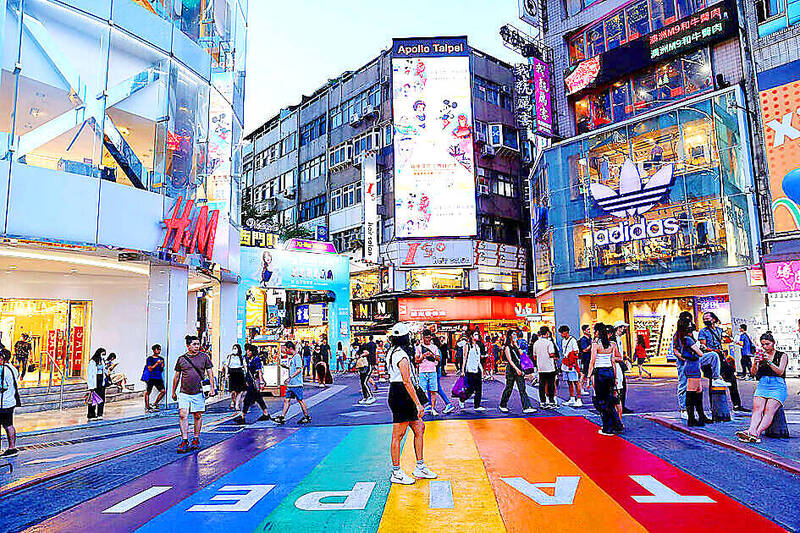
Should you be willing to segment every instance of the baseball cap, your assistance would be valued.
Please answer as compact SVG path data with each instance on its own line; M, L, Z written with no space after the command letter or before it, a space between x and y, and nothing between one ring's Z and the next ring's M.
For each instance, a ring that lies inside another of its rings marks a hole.
M623 321L623 320L619 320L615 322L613 326L614 328L625 327L629 327L629 324Z
M400 323L395 324L392 328L389 335L395 337L399 337L410 334L410 329L408 325L404 323L400 322Z

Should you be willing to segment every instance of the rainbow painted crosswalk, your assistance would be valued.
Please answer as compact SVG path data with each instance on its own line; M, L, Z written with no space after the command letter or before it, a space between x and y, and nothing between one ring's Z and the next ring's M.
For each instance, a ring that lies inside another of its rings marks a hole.
M36 526L32 531L132 531L193 533L200 530L242 533L252 531L482 531L673 531L689 528L734 531L782 531L772 522L677 468L621 438L597 435L597 427L579 416L526 419L452 420L426 424L425 454L428 465L440 475L436 481L421 480L411 487L388 483L390 425L290 429L246 430L215 446L177 460L134 481L58 515ZM402 462L407 471L414 469L413 441L409 437L404 444Z

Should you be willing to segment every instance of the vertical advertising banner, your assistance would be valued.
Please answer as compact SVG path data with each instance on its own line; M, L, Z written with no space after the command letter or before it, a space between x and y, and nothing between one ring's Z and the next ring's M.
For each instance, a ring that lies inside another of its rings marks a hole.
M800 60L776 69L759 74L759 81L761 108L765 133L765 146L769 171L769 177L775 234L800 230L800 112L800 81L797 69L800 69ZM793 65L794 69L783 69Z
M233 122L232 107L223 96L225 94L232 94L233 81L229 72L213 74L213 83L222 91L222 95L216 91L212 87L209 104L210 114L210 122L208 148L208 159L206 195L209 208L219 210L223 218L229 216L231 195L231 180L232 134Z
M397 238L406 238L475 235L477 230L475 187L470 62L469 50L466 38L394 39L392 62L393 115L394 129L395 229Z
M378 263L379 259L378 246L378 205L377 182L377 169L376 154L373 152L365 156L362 166L363 192L364 194L364 260L371 263Z
M535 100L535 105L536 127L537 133L547 136L552 136L553 132L553 124L551 104L550 85L550 68L548 64L536 58L530 58L533 74L533 80Z

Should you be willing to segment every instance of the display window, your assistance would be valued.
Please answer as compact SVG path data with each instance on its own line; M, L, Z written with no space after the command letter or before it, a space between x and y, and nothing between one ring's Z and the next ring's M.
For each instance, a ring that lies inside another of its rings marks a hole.
M25 387L46 386L60 384L63 380L79 380L85 377L91 318L91 302L81 301L30 299L1 299L0 304L0 340L12 351L12 362L21 371L20 386ZM27 335L27 347L22 338L23 334ZM24 377L22 370L24 363L25 368Z
M628 80L614 84L611 89L612 107L613 118L615 122L624 120L633 115L633 104L630 86L630 82Z
M585 59L586 59L585 42L585 34L581 33L579 36L570 41L570 59L572 64L576 63Z
M682 59L683 64L684 84L686 95L692 95L713 88L712 70L709 55L707 49L701 49L689 54Z
M591 98L592 114L592 125L594 129L599 128L612 122L610 94L609 90L607 89L594 94Z
M586 39L587 57L592 57L600 54L606 51L603 24L602 22L589 29L586 33Z
M628 31L629 39L633 40L650 32L650 24L647 0L643 0L630 5L626 10L626 14L628 25Z
M407 289L415 290L449 290L465 288L465 278L463 269L419 269L407 271L406 278Z
M650 8L652 28L653 31L660 29L665 26L673 23L676 19L675 5L673 0L650 0Z
M684 92L684 84L681 59L674 60L659 64L656 68L656 76L658 91L658 101L669 101L683 96Z
M589 97L587 96L575 102L575 113L577 133L585 133L591 130L591 107Z
M607 50L613 49L627 42L627 33L624 12L620 11L619 13L609 18L605 22L605 29Z

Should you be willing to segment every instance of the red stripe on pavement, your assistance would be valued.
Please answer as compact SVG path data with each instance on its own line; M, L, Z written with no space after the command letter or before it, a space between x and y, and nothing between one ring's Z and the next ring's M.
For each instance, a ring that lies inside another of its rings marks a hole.
M649 531L673 532L688 528L713 531L723 529L730 532L767 532L784 530L757 513L654 455L619 437L611 437L598 435L598 426L580 417L530 418L531 423L607 493L613 497L625 510ZM681 496L706 496L713 499L715 503L647 503L635 501L634 497L652 495L649 491L629 476L650 476ZM709 461L716 460L711 454Z

